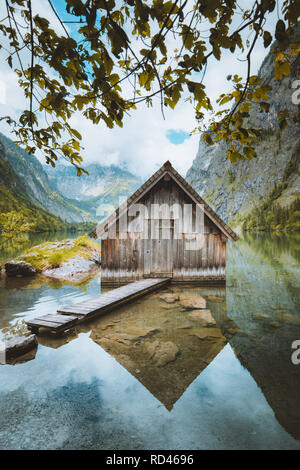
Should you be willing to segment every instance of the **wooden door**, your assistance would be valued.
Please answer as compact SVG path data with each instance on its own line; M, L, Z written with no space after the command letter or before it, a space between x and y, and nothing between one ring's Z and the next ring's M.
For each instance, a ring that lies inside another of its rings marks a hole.
M150 277L173 277L173 254L174 232L174 220L164 219L158 219L154 221L155 228L154 232L152 231L153 236L155 233L155 237L151 242L151 260Z

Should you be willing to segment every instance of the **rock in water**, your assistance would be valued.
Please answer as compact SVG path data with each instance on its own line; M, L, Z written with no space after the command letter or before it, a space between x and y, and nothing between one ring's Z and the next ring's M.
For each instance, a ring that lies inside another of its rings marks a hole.
M153 335L159 331L159 329L151 327L132 327L127 329L122 329L122 331L118 331L110 332L106 333L103 337L97 338L97 342L103 347L107 350L111 350L117 353L122 353L129 349L136 343L145 338Z
M26 276L32 276L36 274L37 274L37 270L31 264L24 261L16 261L12 260L5 263L5 269L7 276L11 277Z
M24 336L16 337L6 341L2 341L1 348L0 363L6 363L6 360L10 360L17 357L21 356L27 353L38 346L36 335L33 334L25 338Z
M165 342L161 342L157 340L151 343L146 344L145 347L146 350L155 364L159 367L161 367L169 363L174 361L179 353L179 349L173 342L169 341Z
M177 294L166 293L168 294L164 294L159 297L162 300L168 303L174 303L175 301L179 300L179 295Z
M224 302L225 300L225 298L223 297L212 295L210 295L207 297L209 301L216 302Z
M188 314L188 318L191 320L196 322L202 326L209 327L213 327L217 324L215 320L211 314L211 311L207 309L201 309L203 310L198 310L192 311Z
M207 328L203 327L194 330L189 333L190 336L194 336L201 340L209 341L213 341L220 340L226 343L226 339L219 328Z
M270 320L270 315L262 313L257 313L253 315L253 320L262 321L266 320Z
M289 324L294 325L300 326L300 318L290 314L282 314L280 317L282 321Z
M198 309L205 309L206 307L206 301L202 296L196 295L191 295L185 294L187 295L180 295L180 304L186 309L191 309L189 310Z

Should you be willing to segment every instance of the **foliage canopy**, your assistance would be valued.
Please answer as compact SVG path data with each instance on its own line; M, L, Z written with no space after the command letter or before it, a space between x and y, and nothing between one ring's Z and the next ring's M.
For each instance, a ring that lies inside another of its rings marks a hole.
M136 108L139 103L144 102L151 106L155 97L159 96L162 112L165 106L174 109L180 99L189 99L194 106L199 125L208 111L213 116L202 136L209 145L215 140L224 139L228 145L227 157L232 161L245 158L251 159L255 154L253 147L260 130L247 128L244 122L253 103L258 102L263 113L269 111L268 97L269 87L261 84L260 78L251 74L251 57L257 45L258 38L262 37L266 48L276 39L276 47L274 51L275 80L290 75L291 63L299 57L299 41L292 42L293 29L300 15L300 2L296 0L254 0L247 2L247 9L242 9L237 0L63 0L67 13L73 16L71 34L67 29L63 14L59 14L51 0L46 0L58 19L58 26L33 11L33 0L4 0L6 7L5 17L0 23L0 32L4 37L8 63L19 77L19 83L28 99L28 109L23 111L17 123L7 116L3 117L14 127L18 143L26 145L26 151L33 153L38 149L43 150L47 162L54 166L59 154L77 167L78 175L82 173L81 134L68 123L74 112L78 112L97 125L101 120L109 127L122 126L125 114ZM238 76L227 76L232 82L232 92L220 96L218 103L223 106L230 104L230 108L220 109L215 113L203 82L211 57L221 61L226 50L234 54L241 50L245 55L246 80ZM266 19L277 7L278 19L274 34L265 28ZM287 111L279 116L281 129L285 126L288 118Z

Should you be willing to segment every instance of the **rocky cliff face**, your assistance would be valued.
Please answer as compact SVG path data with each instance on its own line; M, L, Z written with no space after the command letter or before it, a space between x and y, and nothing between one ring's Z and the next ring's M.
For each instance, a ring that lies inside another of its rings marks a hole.
M221 142L210 146L200 139L199 149L191 168L187 173L187 181L211 204L221 217L234 226L239 225L254 208L262 203L275 187L281 187L276 202L282 206L289 206L295 199L300 197L300 178L299 171L300 149L300 128L299 123L289 123L286 129L280 134L278 130L277 116L279 111L287 107L293 115L297 109L297 105L293 104L292 99L293 89L292 84L299 76L299 65L293 63L290 76L279 81L274 78L273 54L269 53L265 59L259 71L259 75L263 80L263 84L272 85L272 90L269 94L270 113L260 113L258 104L252 107L248 123L250 127L263 129L262 135L256 146L257 157L251 161L240 161L234 164L225 159L226 151L225 144ZM300 34L299 26L296 34ZM274 48L273 44L270 50Z
M20 180L22 183L22 192L25 193L31 202L53 214L57 215L63 220L69 222L81 222L91 218L88 213L75 205L53 189L49 181L46 173L44 172L43 167L35 157L27 154L23 149L15 145L11 140L0 134L0 139L2 150L0 158L6 165L9 165L14 175L15 185L19 185ZM8 185L7 181L3 180L3 184Z
M61 218L45 210L40 203L35 203L36 200L31 191L28 183L27 170L23 179L22 172L19 176L13 164L14 160L3 143L2 138L0 138L0 215L9 214L8 216L1 217L0 226L0 235L4 232L15 232L14 240L16 244L23 242L22 235L23 228L30 226L30 231L54 231L68 228L68 224L64 223ZM5 249L5 241L2 240L0 250Z
M88 221L95 221L113 211L119 204L119 197L127 198L141 184L141 180L127 171L114 166L104 167L98 164L92 164L85 166L89 173L78 178L75 167L58 164L54 169L47 165L43 165L33 156L29 155L21 148L17 146L8 138L0 133L0 143L2 150L0 154L0 163L10 168L10 182L4 174L0 174L0 184L8 188L12 184L36 206L43 208L52 214L58 215L63 221L77 223Z

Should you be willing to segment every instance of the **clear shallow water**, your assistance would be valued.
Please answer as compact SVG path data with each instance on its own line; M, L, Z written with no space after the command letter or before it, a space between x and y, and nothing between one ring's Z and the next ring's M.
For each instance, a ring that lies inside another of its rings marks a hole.
M300 367L291 363L291 343L300 337L300 265L299 237L253 236L248 236L228 248L227 289L214 289L170 287L174 293L204 295L217 324L212 330L219 331L214 338L199 339L199 326L189 318L178 302L167 304L160 299L161 291L134 302L79 328L71 334L58 339L41 336L35 358L22 364L0 366L0 449L17 449L99 448L108 449L188 449L249 448L300 449ZM99 278L95 278L77 287L56 282L42 283L40 279L11 281L2 278L0 286L0 328L3 336L25 332L23 320L41 314L52 313L62 304L100 293ZM179 350L176 360L161 367L157 366L149 354L148 345L154 341L175 343ZM258 313L268 316L257 319L252 317Z

